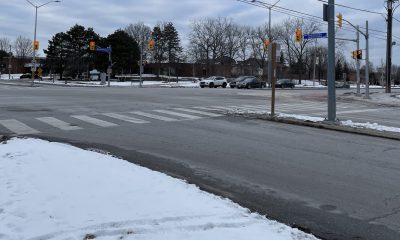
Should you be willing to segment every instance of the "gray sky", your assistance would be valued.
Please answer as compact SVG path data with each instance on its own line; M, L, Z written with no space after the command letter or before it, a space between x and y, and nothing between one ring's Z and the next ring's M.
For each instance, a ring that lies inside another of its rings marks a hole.
M195 19L206 17L228 17L233 19L238 23L255 26L265 23L269 17L266 9L259 8L232 0L117 0L113 1L105 0L64 0L60 3L53 3L40 8L38 14L38 38L41 44L40 49L46 48L48 40L57 32L66 31L76 23L88 27L93 27L95 31L104 37L120 28L123 28L130 23L141 21L152 27L159 21L170 21L174 23L178 30L184 43L186 42L186 35L190 30L190 22ZM0 19L0 29L1 37L8 37L12 39L20 35L33 38L34 18L34 8L24 0L0 0L0 8L2 12ZM336 12L341 12L347 20L365 27L365 21L370 20L370 28L386 32L386 23L384 17L376 14L371 14L337 7ZM317 0L281 0L279 6L322 17L322 3ZM384 13L384 0L336 0L336 3ZM386 41L371 37L371 59L377 66L385 57ZM399 43L393 50L393 64L400 64L400 38L393 40ZM278 23L289 16L273 11L273 23ZM338 35L342 37L354 38L356 34L343 30L339 30ZM394 20L394 34L400 37L400 23ZM355 50L355 44L347 43L347 52L350 57L350 51ZM30 0L38 5L47 2L46 0ZM385 37L384 33L371 32L381 38ZM400 20L400 9L393 15ZM273 0L264 0L264 2L273 3ZM365 44L363 40L360 45L364 48Z

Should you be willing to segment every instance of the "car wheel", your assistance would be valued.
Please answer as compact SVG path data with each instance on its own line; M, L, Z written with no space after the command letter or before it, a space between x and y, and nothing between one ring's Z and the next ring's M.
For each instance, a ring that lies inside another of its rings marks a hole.
M209 88L214 88L214 83L210 83L209 86Z
M232 89L236 87L233 86L230 86Z
M247 84L246 87L247 89L251 89L251 85L249 84Z
M222 88L226 88L227 84L227 83L224 82L222 85Z
M199 86L202 88L204 88L204 86Z

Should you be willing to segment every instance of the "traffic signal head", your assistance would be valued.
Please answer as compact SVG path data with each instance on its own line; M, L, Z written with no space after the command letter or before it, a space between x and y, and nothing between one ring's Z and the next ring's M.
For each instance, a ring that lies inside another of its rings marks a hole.
M267 49L270 43L271 42L267 39L266 38L263 42L264 49Z
M337 17L337 24L339 28L342 28L343 24L343 16L340 12L336 17Z
M34 43L34 48L35 52L37 50L39 50L39 41L35 40Z
M295 36L296 43L297 42L301 42L302 40L302 33L301 29L296 29Z
M96 45L94 40L91 40L89 44L90 49L91 51L95 51L96 49Z
M356 59L361 60L362 58L362 50L357 50L356 53Z
M153 50L155 46L155 41L152 39L151 39L148 44L148 46L149 50Z

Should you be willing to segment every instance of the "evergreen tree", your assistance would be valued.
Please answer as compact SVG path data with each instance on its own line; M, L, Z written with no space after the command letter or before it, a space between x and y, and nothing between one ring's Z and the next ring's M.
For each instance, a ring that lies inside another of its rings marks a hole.
M112 62L116 64L113 67L114 73L132 73L138 66L137 62L139 61L140 56L140 52L139 48L138 43L123 30L117 30L112 34L107 37L107 42L112 48Z
M173 24L173 23L170 22L165 25L163 33L166 49L167 59L169 63L170 63L176 62L178 56L182 49L180 45L180 41L178 33L176 29Z

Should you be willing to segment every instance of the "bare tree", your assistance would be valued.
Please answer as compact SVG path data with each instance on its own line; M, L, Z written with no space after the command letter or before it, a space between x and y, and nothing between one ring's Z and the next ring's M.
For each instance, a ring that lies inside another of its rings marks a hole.
M303 39L299 42L296 42L294 36L296 29L301 29L303 33L308 33L308 34L317 32L320 28L320 25L314 22L305 21L301 19L297 19L289 18L280 26L281 31L280 38L279 38L283 46L286 53L287 59L286 59L289 64L289 66L293 73L297 73L301 84L301 80L304 73L304 69L305 57L308 50L308 45L313 41L308 39Z
M144 22L139 22L132 24L132 23L125 27L125 32L135 40L138 44L140 49L144 48L143 49L143 53L144 58L146 58L149 52L148 47L147 49L147 44L150 40L151 36L151 28L143 23Z
M11 41L9 38L3 37L4 38L0 38L0 51L8 52L10 51Z
M33 55L33 43L31 39L25 37L19 36L15 39L13 46L14 52L16 56L17 57L21 58L25 58L29 56Z

